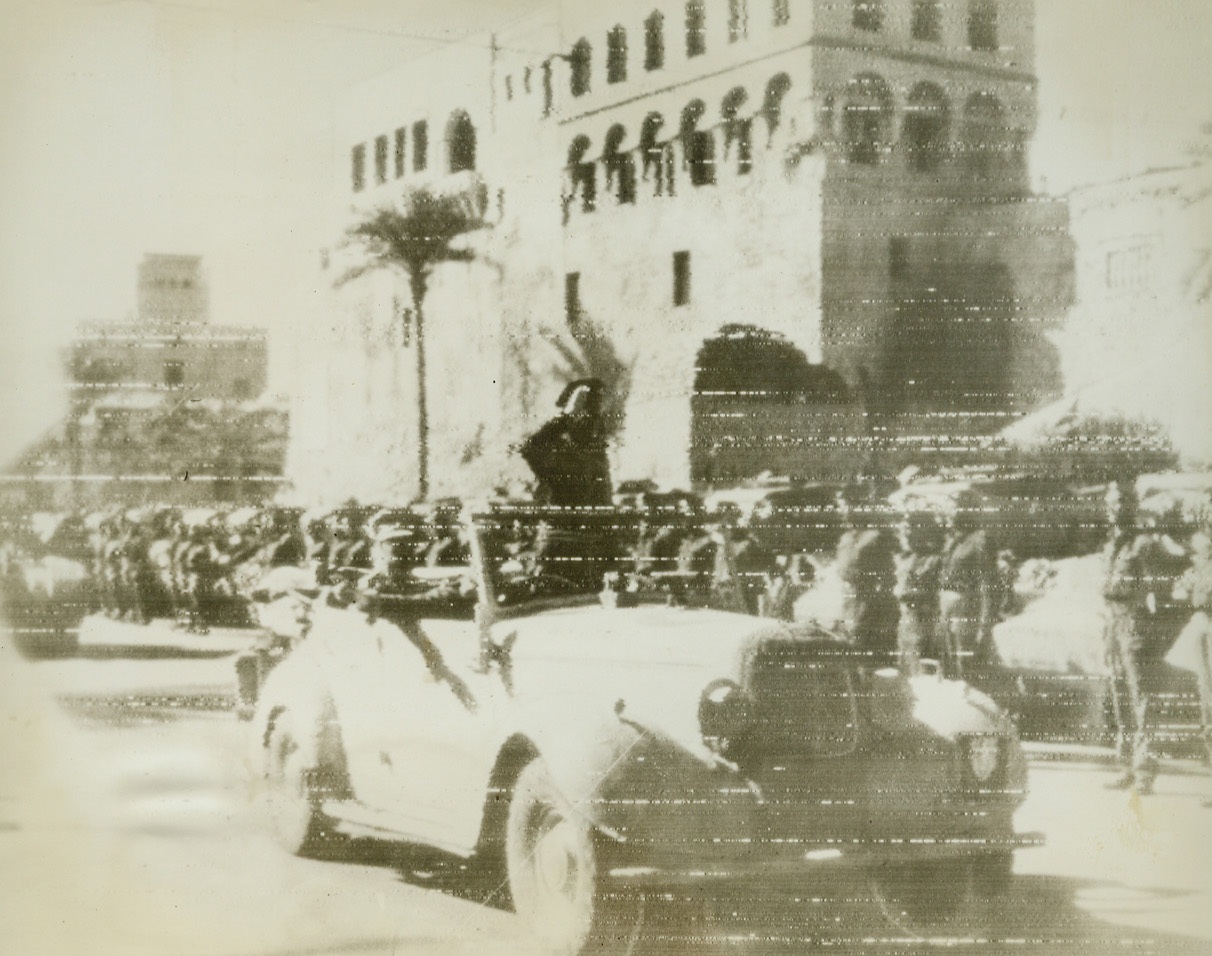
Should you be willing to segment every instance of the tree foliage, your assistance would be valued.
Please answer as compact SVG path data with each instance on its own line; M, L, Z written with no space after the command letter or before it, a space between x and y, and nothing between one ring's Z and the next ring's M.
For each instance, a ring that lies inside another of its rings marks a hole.
M443 262L472 260L473 254L468 250L453 247L454 240L478 227L481 221L476 209L463 195L439 193L424 187L412 187L405 192L398 204L381 207L346 231L346 244L363 252L363 261L344 272L336 282L340 286L369 272L384 268L402 270L408 277L415 305L425 297L429 276L436 265Z
M409 187L396 205L381 207L347 230L346 245L360 249L364 260L338 277L337 285L342 285L370 272L382 269L402 271L408 278L416 335L417 399L417 495L423 499L429 494L428 394L426 380L425 321L423 307L432 270L440 263L473 260L472 250L454 247L455 239L481 226L485 203L482 187L478 184L471 193L444 193L422 186Z
M746 324L727 324L703 344L697 356L695 390L699 393L711 393L718 397L761 399L778 402L847 402L849 393L842 377L827 367L811 364L803 352L779 333Z

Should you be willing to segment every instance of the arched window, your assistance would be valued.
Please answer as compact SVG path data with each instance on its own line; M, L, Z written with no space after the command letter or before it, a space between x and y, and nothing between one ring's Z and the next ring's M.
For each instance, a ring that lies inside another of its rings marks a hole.
M962 139L966 166L969 172L980 178L989 178L997 172L1007 146L1007 129L1003 107L995 95L985 92L979 92L969 97L964 106Z
M767 123L768 135L768 146L770 139L780 123L782 114L782 104L791 84L789 75L785 73L778 73L766 85L761 113Z
M738 173L745 174L752 170L752 118L740 116L740 111L749 96L743 87L734 87L724 98L721 104L721 114L725 139L724 144L724 158L728 158L734 142L737 148L737 165Z
M665 121L660 113L652 112L647 115L641 127L639 150L642 165L641 178L645 181L653 181L655 195L672 194L672 169L667 157L668 145L660 139L660 133Z
M579 135L571 143L568 155L568 168L571 185L570 201L574 201L579 193L581 200L581 209L586 212L593 211L596 205L596 165L586 158L592 143L587 136Z
M902 142L910 168L917 172L928 172L937 169L946 152L950 120L950 106L941 88L934 84L922 82L916 85L909 96L902 128Z
M617 25L609 31L607 38L607 84L613 84L625 81L627 74L627 56L628 52L626 31L621 25Z
M892 99L886 82L875 74L864 74L857 77L848 85L843 115L843 128L847 158L850 163L866 165L877 165L889 145L892 114Z
M706 107L702 100L695 99L684 108L681 118L680 133L683 150L683 165L688 170L692 185L701 186L715 183L714 136L710 129L704 130L698 129L698 125L706 111Z
M877 32L882 28L884 17L883 0L852 0L852 24L854 28L866 31Z
M665 56L663 16L659 11L654 11L645 19L645 48L644 67L647 72L663 68Z
M446 135L448 158L448 171L452 173L468 170L474 170L476 166L476 135L474 127L467 113L463 111L452 112L447 124Z
M592 49L588 41L582 37L573 47L570 57L570 92L576 98L589 92L590 88Z
M705 5L703 0L688 0L685 6L686 46L686 57L692 57L704 54L706 50L706 22Z
M622 124L614 124L607 132L604 144L603 158L606 174L606 190L614 189L618 204L630 204L635 202L636 192L636 179L634 157L621 146L627 134L625 128Z

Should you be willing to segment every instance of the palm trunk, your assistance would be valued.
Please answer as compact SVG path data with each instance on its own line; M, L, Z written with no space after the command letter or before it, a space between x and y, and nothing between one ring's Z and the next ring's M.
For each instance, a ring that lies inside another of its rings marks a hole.
M425 345L425 327L423 309L423 301L426 290L425 277L418 273L410 277L415 325L417 389L417 416L418 468L417 497L421 500L427 499L429 492L429 437L428 402L426 378L427 368Z

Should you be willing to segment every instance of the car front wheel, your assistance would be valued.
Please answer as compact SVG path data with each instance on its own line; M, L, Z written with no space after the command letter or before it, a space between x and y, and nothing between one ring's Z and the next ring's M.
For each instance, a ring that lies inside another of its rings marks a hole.
M926 938L964 933L978 927L985 922L988 899L982 892L983 872L974 860L950 860L924 863L876 865L869 873L869 885L872 898L884 919L894 928L912 937Z
M523 769L514 786L506 829L506 859L510 889L517 911L545 953L569 956L586 951L631 953L638 938L643 915L642 899L635 897L611 898L602 891L593 827L559 792L542 760L535 760Z
M315 785L318 769L308 755L310 750L294 725L292 714L284 710L276 718L266 737L264 775L266 808L272 830L280 843L291 853L304 854L314 853L321 847L327 835L326 821L320 809L321 795Z

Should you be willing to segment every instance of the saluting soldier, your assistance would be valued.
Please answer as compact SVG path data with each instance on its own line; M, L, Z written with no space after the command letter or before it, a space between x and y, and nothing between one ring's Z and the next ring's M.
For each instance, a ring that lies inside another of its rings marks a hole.
M541 503L562 506L609 506L612 502L612 487L607 451L607 431L602 413L602 381L593 378L574 381L563 390L557 402L559 413L521 444L520 453L531 469L538 483L536 496Z

